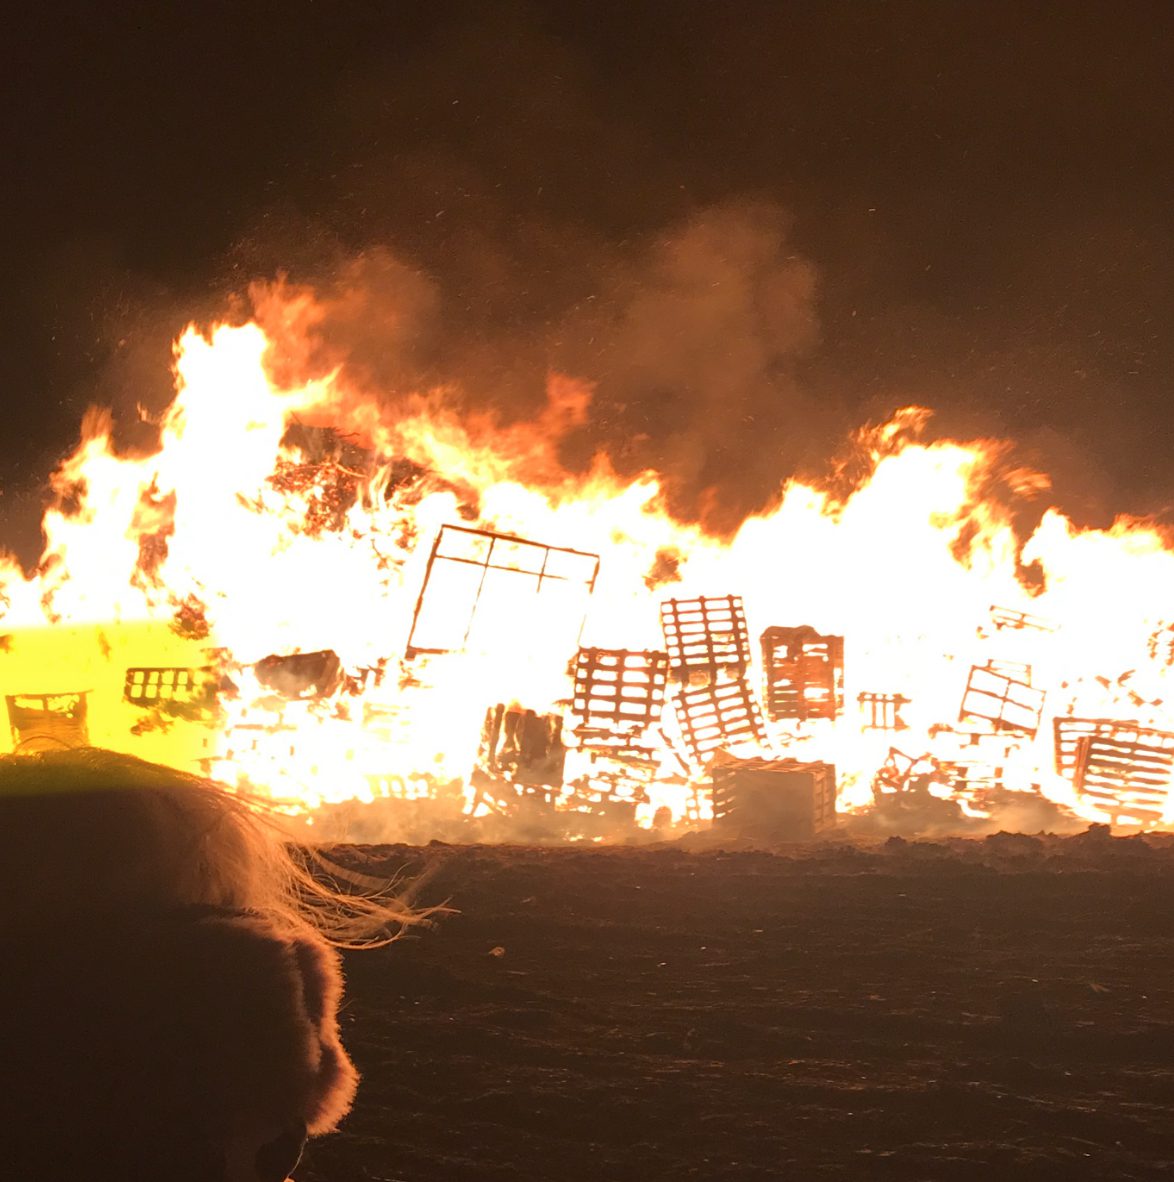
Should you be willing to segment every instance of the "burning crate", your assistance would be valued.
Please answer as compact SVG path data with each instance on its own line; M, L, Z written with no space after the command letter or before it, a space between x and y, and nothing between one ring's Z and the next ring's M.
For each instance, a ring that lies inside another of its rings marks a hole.
M834 766L824 763L808 763L792 760L754 759L727 764L714 769L711 775L713 798L714 828L745 836L761 837L779 841L805 841L836 825L836 780Z
M759 707L748 684L741 680L683 689L675 700L676 711L683 741L692 758L699 764L703 764L708 756L718 749L734 744L755 743L763 747L767 742L765 724Z
M720 670L741 678L750 665L750 646L742 599L734 595L683 600L670 599L662 603L660 609L669 665L675 679L683 683L715 681Z
M89 746L87 721L88 705L88 691L60 694L27 694L7 695L5 699L11 730L14 752L23 753Z
M843 701L843 637L822 635L809 626L791 628L772 627L765 630L760 639L765 680L766 713L773 720L835 719L841 712Z
M575 661L573 709L585 728L602 729L618 733L643 730L657 722L663 707L668 667L668 656L660 651L620 650L587 648L579 650Z
M989 723L995 732L1015 732L1034 737L1038 731L1045 698L1044 692L1019 679L989 667L973 666L970 671L960 710L959 721L978 719Z
M1090 803L1117 821L1159 821L1164 814L1174 775L1174 734L1133 724L1106 720L1056 719L1057 769L1069 771L1076 790Z

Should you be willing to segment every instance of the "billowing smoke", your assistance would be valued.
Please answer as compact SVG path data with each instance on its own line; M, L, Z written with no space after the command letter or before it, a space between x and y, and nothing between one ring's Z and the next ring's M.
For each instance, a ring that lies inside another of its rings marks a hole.
M764 504L797 467L823 461L844 426L844 416L805 392L798 368L819 342L816 268L793 249L788 218L778 207L764 203L730 202L696 213L648 238L585 263L585 295L540 329L532 324L488 336L453 307L460 296L381 247L335 264L328 275L312 285L323 318L313 327L308 355L302 330L284 337L270 319L266 326L287 344L286 364L322 372L342 364L349 381L384 403L441 388L449 405L497 415L504 424L535 416L544 402L551 371L587 382L594 392L585 420L562 441L563 462L575 470L603 450L622 474L654 470L664 475L676 513L719 529L732 528L747 512ZM256 296L264 318L268 295L262 290Z

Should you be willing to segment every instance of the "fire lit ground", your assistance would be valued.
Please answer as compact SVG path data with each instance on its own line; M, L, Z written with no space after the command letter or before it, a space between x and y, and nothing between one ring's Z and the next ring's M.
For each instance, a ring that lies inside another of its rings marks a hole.
M1174 926L1169 900L1174 877L1174 846L1167 835L1113 838L1096 831L1061 839L998 834L979 841L890 841L868 850L826 843L777 853L681 849L450 847L367 850L385 869L440 863L432 888L462 909L437 929L380 951L350 956L344 1034L365 1079L342 1134L311 1145L298 1182L376 1179L409 1182L574 1182L846 1180L1072 1182L1168 1178L1174 1167L1174 995Z
M1109 530L1079 530L1049 504L1047 474L1017 468L1000 441L921 442L928 411L912 407L848 440L821 483L786 482L774 507L720 538L668 515L656 473L622 481L603 453L580 475L559 465L558 441L585 419L591 386L553 373L538 421L508 425L452 413L443 389L419 394L392 415L325 353L315 332L323 312L311 291L279 284L253 289L251 320L187 330L176 345L176 398L159 423L160 448L146 457L116 454L107 417L91 413L79 449L54 472L43 562L29 577L12 562L0 566L0 683L12 749L92 743L204 770L230 784L272 796L327 836L373 839L574 838L684 832L716 822L749 838L797 837L845 821L863 829L1077 827L1090 820L1151 827L1167 823L1174 728L1168 700L1174 651L1174 549L1158 526L1121 519ZM780 811L781 794L800 802L798 815Z

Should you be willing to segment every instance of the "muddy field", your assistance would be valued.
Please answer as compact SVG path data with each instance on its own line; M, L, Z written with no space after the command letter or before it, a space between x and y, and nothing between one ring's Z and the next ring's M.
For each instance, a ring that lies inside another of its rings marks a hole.
M641 848L372 847L349 855L387 868L436 866L428 900L449 899L461 912L409 941L348 957L350 999L344 1019L349 1045L366 1078L345 1131L310 1148L298 1182L727 1179L1110 1179L1174 1177L1174 841L1115 837L1092 831L1079 836L812 846L781 853L668 847Z

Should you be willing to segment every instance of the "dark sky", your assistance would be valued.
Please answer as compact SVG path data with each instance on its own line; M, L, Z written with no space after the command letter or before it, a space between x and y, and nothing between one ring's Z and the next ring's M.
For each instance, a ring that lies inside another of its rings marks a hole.
M567 457L604 442L632 469L654 462L673 474L680 512L699 512L708 488L736 514L761 502L781 475L816 468L847 429L911 400L938 408L942 430L1007 432L1054 472L1065 504L1091 521L1111 510L1163 510L1174 503L1174 164L1174 6L1163 3L699 3L296 2L92 7L91 16L47 5L2 30L6 209L0 223L4 275L0 359L0 541L29 553L44 475L73 443L84 406L95 398L128 412L166 399L169 337L191 316L213 315L252 278L284 270L327 287L359 276L371 301L341 312L336 335L373 388L459 378L470 401L525 415L537 404L544 370L554 364L599 381L596 421Z

